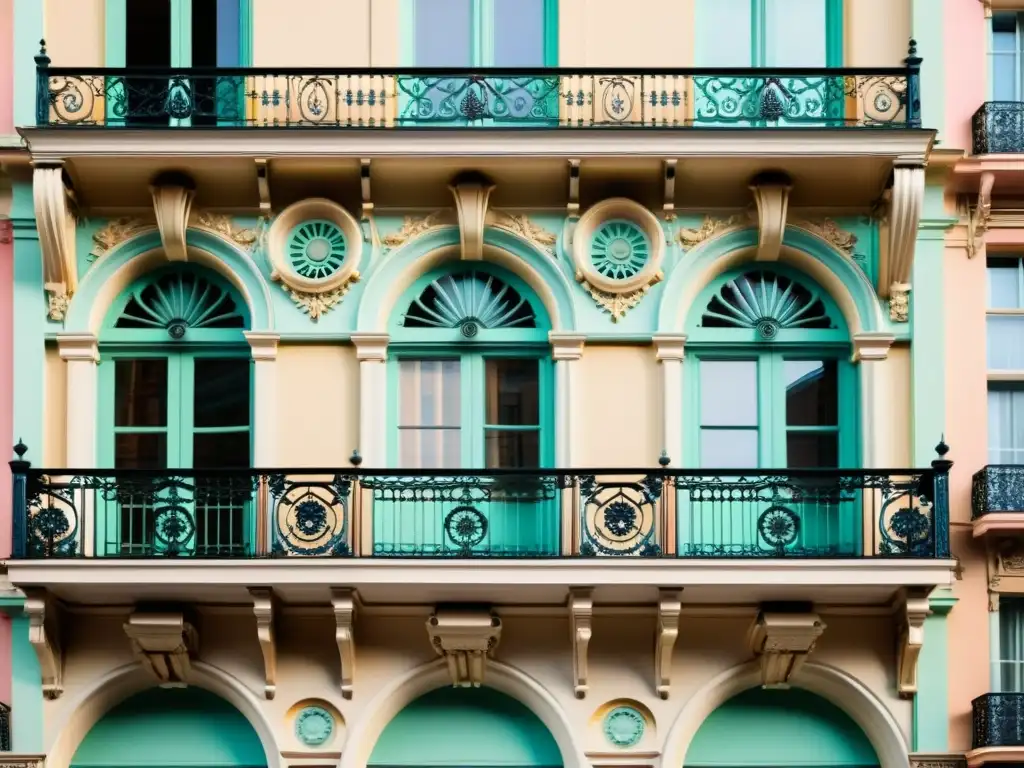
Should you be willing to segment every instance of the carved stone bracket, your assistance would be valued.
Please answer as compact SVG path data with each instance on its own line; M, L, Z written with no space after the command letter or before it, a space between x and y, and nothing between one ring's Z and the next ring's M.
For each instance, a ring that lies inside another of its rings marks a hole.
M925 169L918 165L897 165L894 169L889 208L888 235L888 248L882 252L879 267L877 290L880 298L889 298L893 289L900 290L909 287L916 240L922 209L925 187Z
M981 249L983 242L983 237L990 223L992 206L991 195L995 179L994 173L990 171L985 171L980 174L979 191L976 205L972 212L969 208L967 223L967 252L968 258L974 258Z
M786 224L789 197L792 187L789 177L785 174L772 172L758 175L751 183L750 188L754 195L758 215L759 237L756 261L778 261Z
M659 589L658 618L655 652L655 685L658 695L663 699L667 699L670 691L673 652L679 633L679 626L682 603L682 590L676 589Z
M194 627L179 613L143 613L137 612L132 614L127 623L123 625L136 656L146 669L150 671L160 684L183 687L187 685L191 666L191 657L198 649L198 635Z
M817 614L760 611L748 634L751 651L760 659L763 686L767 688L788 688L790 680L813 650L817 640L826 627Z
M663 160L663 215L666 221L674 221L676 217L674 208L676 175L677 167L677 158Z
M71 298L77 288L77 276L75 222L70 209L68 192L64 185L62 165L40 165L35 168L33 175L33 189L34 207L42 254L44 288L48 296L48 315L51 320L63 321Z
M468 261L479 261L483 259L484 232L486 221L489 197L495 186L486 179L477 173L470 173L461 176L449 187L454 197L460 232L461 258Z
M588 690L588 650L592 632L593 605L592 588L575 588L570 590L568 605L573 659L573 680L575 697L580 699L584 698Z
M356 593L354 589L340 588L331 588L331 599L336 628L336 642L339 654L340 666L340 681L342 697L351 700L353 693L355 657L355 648L354 627L356 608Z
M60 638L60 605L42 590L26 590L26 598L23 610L29 621L29 641L35 652L40 666L43 692L45 697L52 700L58 698L63 693L63 656Z
M438 609L427 621L427 631L435 651L446 660L453 685L457 687L479 687L483 683L487 658L491 657L500 640L502 625L501 619L489 610Z
M257 636L264 659L265 675L265 697L269 700L274 699L276 692L276 646L274 620L275 599L272 590L268 588L250 588L249 592L253 602L253 608L257 623Z
M898 690L903 697L917 693L917 678L918 662L924 639L924 624L927 617L931 612L926 590L912 590L903 592L898 599L897 619L898 623L898 668L897 672Z
M192 204L195 194L194 182L184 174L174 173L166 173L158 176L151 186L155 216L165 256L171 262L188 261L186 235Z

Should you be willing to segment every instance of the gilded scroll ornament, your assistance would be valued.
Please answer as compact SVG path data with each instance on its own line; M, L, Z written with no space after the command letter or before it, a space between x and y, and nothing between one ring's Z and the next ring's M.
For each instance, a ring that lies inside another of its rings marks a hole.
M414 217L408 216L404 217L402 226L397 232L387 235L381 241L384 247L390 250L401 246L410 240L430 230L447 223L445 219L446 211L436 211L424 217Z
M749 222L749 214L737 214L721 220L707 215L699 228L683 228L679 230L678 236L680 244L683 250L689 250L725 230L734 227L743 226Z
M554 256L554 247L557 240L557 235L534 223L526 215L510 214L494 210L492 226L507 230L527 240L549 255Z
M132 217L122 217L110 221L93 235L93 247L88 257L90 262L98 259L106 253L125 241L145 230L152 229L156 226L154 222Z
M353 283L358 282L360 277L359 273L355 271L345 283L335 289L322 293L310 293L295 290L286 285L281 286L291 298L298 308L308 314L311 320L317 320L341 301L348 291Z
M243 228L236 225L230 216L211 213L203 210L196 215L194 225L211 231L235 243L244 249L249 250L253 249L258 243L262 234L260 228Z
M808 231L823 239L847 257L853 259L855 255L855 248L857 241L856 235L839 227L833 219L825 218L819 222L805 221L798 221L795 225Z
M909 291L905 289L893 289L889 298L890 319L894 322L908 322L909 316Z
M576 278L581 283L581 287L591 296L597 305L610 314L613 322L618 322L625 314L629 310L637 306L650 289L651 286L661 280L660 276L650 284L625 293L613 293L603 291L593 286L580 275Z
M65 318L69 306L70 298L62 287L54 287L47 285L46 288L48 303L48 316L51 321L62 322Z

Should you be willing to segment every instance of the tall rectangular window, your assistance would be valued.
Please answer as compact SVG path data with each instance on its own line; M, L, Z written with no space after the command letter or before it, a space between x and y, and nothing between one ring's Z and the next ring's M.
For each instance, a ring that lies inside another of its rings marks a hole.
M412 29L413 65L419 67L497 67L538 68L557 65L555 42L557 38L557 0L407 0L406 8L412 15Z
M987 364L990 371L1024 371L1024 259L1017 257L993 257L988 259L987 268L988 298L987 307Z
M540 466L540 444L541 426L539 361L535 359L492 358L485 361L485 406L484 433L486 468L531 468Z
M695 64L700 67L814 67L841 66L843 57L842 46L842 0L723 0L697 0L695 12Z
M1022 61L1022 52L1024 45L1021 34L1021 14L1017 12L995 12L991 18L992 32L990 57L991 61L991 69L992 99L996 101L1021 101Z
M838 468L839 444L838 370L837 360L787 360L782 361L786 404L786 466L790 468Z
M760 466L760 455L758 391L758 360L701 360L699 364L700 386L700 448L701 466L707 468L754 468Z
M997 675L1001 692L1019 693L1024 692L1024 599L1018 597L1006 598L1001 597L999 603L999 624L1000 644Z
M399 466L414 469L454 469L462 466L461 364L459 360L400 360L399 365Z

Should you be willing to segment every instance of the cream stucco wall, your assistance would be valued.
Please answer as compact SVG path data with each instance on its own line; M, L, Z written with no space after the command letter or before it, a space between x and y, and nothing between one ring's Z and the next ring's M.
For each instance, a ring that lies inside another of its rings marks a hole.
M65 66L98 67L104 66L105 50L105 0L36 0L45 3L44 17L45 37L52 66L58 67ZM69 12L69 6L73 6L73 12Z
M63 467L67 466L66 457L67 378L67 364L61 359L56 346L48 346L45 355L44 373L45 403L43 416L44 430L43 462L45 467Z
M652 348L648 346L601 346L585 345L577 378L579 405L577 411L580 423L576 436L578 444L573 446L573 461L578 467L632 467L655 466L662 449L660 420L662 408L660 385L661 371Z
M279 440L275 452L282 467L345 467L354 448L359 448L359 367L354 347L347 345L282 344L278 350L278 430Z
M889 448L890 461L893 467L913 467L911 447L911 422L912 418L911 401L911 354L909 345L898 345L891 348L887 359L884 364L887 368L892 387L890 391L892 399L891 408L892 426L889 434L891 441Z
M597 608L589 652L589 692L584 700L574 697L571 679L572 661L564 612L498 608L504 627L495 658L528 674L554 698L586 752L609 752L609 746L591 720L596 710L610 700L627 698L636 700L653 714L654 725L643 747L657 753L664 749L671 727L688 701L721 672L751 660L746 634L756 612L753 607L716 615L713 608L687 613L673 659L672 692L666 701L653 692L653 639L656 619L649 606L630 609ZM374 696L413 669L436 658L425 629L429 608L365 607L359 612L355 632L357 661L352 699L343 699L339 689L339 662L333 617L328 606L285 607L277 616L277 692L274 700L263 699L264 669L251 607L209 607L201 609L193 620L199 632L199 660L231 675L249 694L261 718L270 726L280 750L312 752L298 743L288 720L289 710L301 699L322 698L340 712L345 721L336 738L322 749L333 752L353 747L344 743L345 735L375 717ZM129 692L104 699L89 695L99 682L133 660L123 626L128 614L124 609L109 608L68 616L63 696L44 703L45 743L50 768L64 768L90 723ZM905 737L909 731L912 704L897 697L894 684L895 642L893 618L874 614L855 616L822 611L827 628L811 660L840 669L861 681L891 714ZM92 717L71 718L78 709ZM137 686L148 684L140 671ZM837 706L849 707L852 702L836 701Z
M559 7L560 65L567 67L648 67L677 68L693 66L693 36L694 0L630 0L628 13L624 13L623 0L562 0Z
M846 0L844 7L844 26L845 66L854 67L901 66L907 54L908 42L911 36L911 0Z

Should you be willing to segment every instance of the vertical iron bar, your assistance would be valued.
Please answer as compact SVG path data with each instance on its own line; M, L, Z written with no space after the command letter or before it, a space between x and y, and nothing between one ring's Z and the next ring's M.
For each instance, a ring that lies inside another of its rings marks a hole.
M27 495L27 475L31 464L23 458L28 448L20 440L14 449L17 458L9 462L12 475L12 557L17 558L25 558L27 553L27 520L28 516Z
M934 472L933 508L932 516L934 557L939 558L950 558L949 529L949 473L953 463L945 458L950 448L942 439L936 448L939 458L930 462Z
M47 54L45 40L40 40L40 50L38 55L34 58L37 69L36 100L36 123L39 127L49 124L49 78L48 71L51 60Z
M908 128L921 128L920 79L920 70L923 59L917 55L916 40L910 39L908 49L908 55L904 61L907 67L906 106L906 124Z

